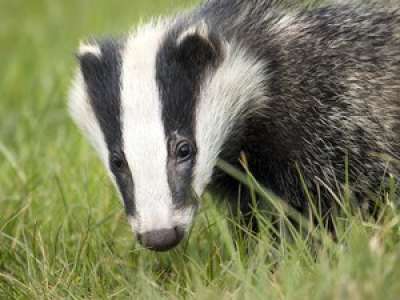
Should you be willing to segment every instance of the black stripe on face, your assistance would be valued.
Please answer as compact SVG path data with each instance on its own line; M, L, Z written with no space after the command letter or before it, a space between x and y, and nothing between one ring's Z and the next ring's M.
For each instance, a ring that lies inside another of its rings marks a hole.
M110 168L114 174L124 202L126 212L129 216L134 214L134 189L132 177L123 153L123 144L121 126L121 103L120 94L121 86L120 82L121 78L121 42L111 39L94 43L101 49L101 55L98 56L89 52L79 56L81 71L87 87L87 92L94 112L104 136L109 152Z
M156 66L156 81L159 89L160 99L162 106L162 115L168 148L167 176L174 203L178 207L188 206L191 202L192 196L191 183L196 156L195 125L195 110L200 90L201 83L207 71L216 66L219 60L220 49L216 38L211 35L207 37L201 36L196 33L185 36L183 40L177 43L178 32L171 32L165 40L157 55ZM185 160L180 155L183 144L191 150L190 156Z

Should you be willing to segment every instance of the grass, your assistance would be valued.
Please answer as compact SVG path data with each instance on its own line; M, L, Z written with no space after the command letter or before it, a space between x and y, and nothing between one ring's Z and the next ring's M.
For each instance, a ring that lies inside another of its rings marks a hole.
M112 3L105 0L31 0L0 0L0 230L0 299L176 299L185 298L210 299L398 299L400 294L400 215L389 192L385 200L387 204L379 221L370 220L355 213L338 218L338 242L334 242L319 228L309 228L311 233L305 234L291 228L292 242L284 238L277 244L268 231L268 219L264 220L259 242L233 241L223 211L209 195L205 195L203 206L189 240L176 250L163 254L156 254L141 249L135 242L113 188L95 155L72 124L66 112L66 93L75 62L72 54L80 39L88 36L125 32L141 18L172 11L178 7L191 5L186 1L139 1L119 0Z

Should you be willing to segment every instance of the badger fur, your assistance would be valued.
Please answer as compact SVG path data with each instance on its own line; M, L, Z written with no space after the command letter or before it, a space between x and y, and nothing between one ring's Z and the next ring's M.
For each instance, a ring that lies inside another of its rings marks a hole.
M71 92L69 105L72 117L96 148L120 194L130 223L140 242L147 248L162 251L176 246L189 229L198 206L198 199L208 187L219 192L235 203L240 199L239 208L244 217L250 212L250 194L234 180L216 168L217 160L221 159L240 168L239 157L245 155L249 169L258 181L273 191L300 212L305 213L310 205L300 173L307 191L319 195L322 214L329 214L335 203L331 195L345 183L347 160L349 183L359 204L367 204L368 192L378 190L389 177L398 178L398 165L387 161L399 159L400 122L400 15L397 8L370 3L366 4L335 3L312 9L286 7L278 0L210 0L191 11L172 17L161 18L141 26L121 39L92 40L81 45L78 55L80 64Z

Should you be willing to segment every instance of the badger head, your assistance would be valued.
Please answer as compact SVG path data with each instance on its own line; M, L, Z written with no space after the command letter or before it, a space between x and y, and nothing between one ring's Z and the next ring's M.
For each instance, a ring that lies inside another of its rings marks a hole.
M189 229L198 206L198 198L210 182L217 159L238 120L262 97L262 66L248 55L243 47L224 41L209 29L204 21L192 26L172 25L162 21L143 26L122 40L91 41L81 45L78 54L80 66L71 89L69 106L72 117L97 150L120 194L130 223L141 244L150 249L160 251L167 250L177 245Z

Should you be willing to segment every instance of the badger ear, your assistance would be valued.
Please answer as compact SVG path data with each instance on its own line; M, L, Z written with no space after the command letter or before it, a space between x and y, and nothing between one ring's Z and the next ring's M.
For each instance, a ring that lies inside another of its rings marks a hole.
M216 65L221 55L221 49L220 42L217 36L209 31L208 25L204 22L201 22L193 26L181 33L177 39L179 58L181 62L188 67L203 68L210 65Z
M79 60L85 57L86 56L93 56L99 59L101 58L102 54L100 46L94 41L81 41L79 47L78 51L76 55Z
M81 71L85 81L87 81L98 73L99 69L101 63L102 55L101 47L94 41L89 41L85 42L81 42L78 50L76 56L79 62Z

